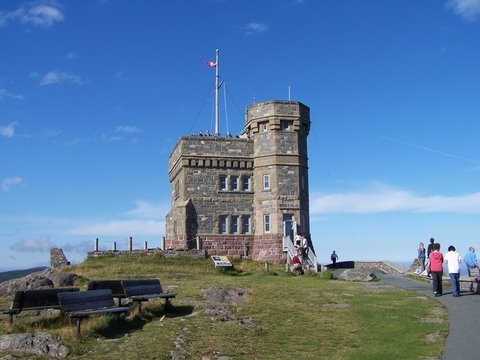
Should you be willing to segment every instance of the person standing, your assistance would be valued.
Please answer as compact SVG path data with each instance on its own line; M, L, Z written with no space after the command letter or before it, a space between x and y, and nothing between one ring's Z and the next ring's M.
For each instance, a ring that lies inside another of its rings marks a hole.
M332 264L334 268L336 267L336 263L338 259L338 255L336 254L335 250L334 250L331 255L331 258Z
M295 237L295 246L297 249L298 251L301 248L302 244L302 235L300 233L296 233L298 234Z
M442 278L443 274L443 256L440 250L440 243L434 243L432 247L433 249L429 256L429 263L432 280L433 292L435 297L440 296L443 294Z
M447 252L444 257L444 261L447 265L451 284L452 288L452 293L454 297L460 296L460 286L459 282L460 270L461 257L456 251L454 246L450 245Z
M474 249L471 245L467 254L465 254L464 258L464 262L467 268L468 274L470 276L471 276L470 271L471 273L471 270L476 268L478 267L477 258L475 252L475 247Z
M434 238L430 238L428 247L427 248L427 259L430 259L430 254L433 250L434 240L435 242ZM430 266L428 266L427 270L427 276L430 277L431 277Z
M309 246L307 237L303 235L302 236L302 246L303 252L305 257L308 257L309 250Z
M428 247L427 248L427 258L429 258L430 254L433 250L434 240L435 242L434 238L430 238Z
M422 274L425 269L426 250L422 241L419 244L418 253L417 257L420 268L418 273Z

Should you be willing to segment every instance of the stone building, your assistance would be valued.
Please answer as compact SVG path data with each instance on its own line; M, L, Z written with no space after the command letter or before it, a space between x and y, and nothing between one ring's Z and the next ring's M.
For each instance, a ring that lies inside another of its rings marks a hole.
M233 258L248 257L255 260L279 263L284 262L289 248L293 245L293 236L298 232L310 234L309 218L308 165L307 138L310 128L310 109L300 102L288 101L269 101L252 105L247 108L243 135L239 137L203 136L184 136L180 138L169 158L169 176L171 187L171 208L166 217L165 248L170 249L187 249L198 248L206 250L209 255L225 255Z

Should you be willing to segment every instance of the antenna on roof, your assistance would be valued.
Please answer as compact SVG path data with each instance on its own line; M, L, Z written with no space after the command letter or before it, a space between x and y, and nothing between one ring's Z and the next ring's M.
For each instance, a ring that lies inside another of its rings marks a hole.
M290 92L291 88L290 90L290 84L288 87L288 99L290 102L291 98L291 90Z

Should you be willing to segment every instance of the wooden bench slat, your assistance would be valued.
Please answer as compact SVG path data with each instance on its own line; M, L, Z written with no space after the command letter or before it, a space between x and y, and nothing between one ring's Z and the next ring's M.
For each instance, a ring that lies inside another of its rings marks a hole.
M69 312L68 315L70 317L88 317L94 315L111 314L120 313L124 313L130 310L128 307L117 307L111 308L112 307L108 308L92 309L85 311L80 310Z
M64 293L58 295L61 307L62 312L69 313L73 311L95 309L115 306L113 296L111 290L107 289L97 290L83 291L75 294L71 293Z
M164 292L158 279L146 279L144 280L123 280L122 283L125 295L128 297L143 295L158 294L156 295L169 294ZM170 294L171 297L175 294Z
M133 301L147 301L151 299L160 298L168 299L173 298L175 298L176 295L174 294L165 293L161 294L149 294L133 296L128 297Z
M157 298L164 298L168 302L169 298L173 298L177 295L170 293L164 293L159 280L160 279L143 279L139 280L123 280L122 284L126 297L139 304L139 312L141 312L141 302Z
M120 298L118 299L124 298L126 297L122 285L122 280L93 280L89 281L87 289L89 290L110 289L114 298Z

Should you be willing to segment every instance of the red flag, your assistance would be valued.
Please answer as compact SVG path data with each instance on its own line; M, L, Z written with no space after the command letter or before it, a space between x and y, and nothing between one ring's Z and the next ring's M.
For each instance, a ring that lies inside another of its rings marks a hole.
M206 64L208 67L216 67L217 64L215 62L211 61L207 61Z

